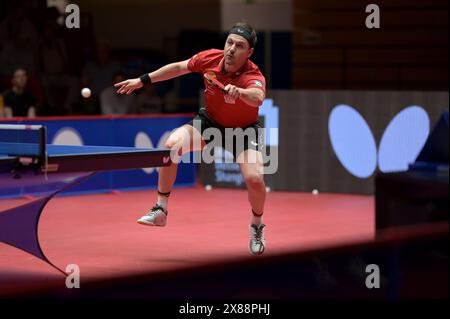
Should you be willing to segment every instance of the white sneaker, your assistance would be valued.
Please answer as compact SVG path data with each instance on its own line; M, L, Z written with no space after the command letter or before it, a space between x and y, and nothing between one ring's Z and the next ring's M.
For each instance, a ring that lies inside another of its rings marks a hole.
M168 211L161 206L159 205L155 205L150 211L149 213L143 216L137 220L137 223L150 226L165 226L167 221L167 219Z
M251 224L249 228L250 232L249 252L253 255L262 255L265 249L265 243L264 228L267 226L263 224L257 225Z

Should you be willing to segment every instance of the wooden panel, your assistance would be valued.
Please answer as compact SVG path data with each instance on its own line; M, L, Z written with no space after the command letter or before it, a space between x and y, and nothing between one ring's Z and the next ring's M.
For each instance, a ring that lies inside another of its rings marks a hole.
M402 49L395 48L381 49L374 48L372 49L358 49L348 49L346 52L346 63L350 65L412 65L449 65L449 60L448 56L449 52L449 48L424 48Z
M426 67L420 68L414 68L401 68L400 74L402 82L407 83L434 83L432 82L441 83L448 83L449 77L448 68L436 68L438 67L432 68L431 67L425 68Z
M398 84L388 83L348 83L345 87L345 89L350 90L396 90L400 90L401 88Z
M294 79L301 82L317 82L321 83L334 82L339 82L343 80L343 69L340 67L294 67L293 72L294 70Z
M347 31L343 30L327 30L317 31L317 36L316 45L331 46L377 46L381 47L386 46L409 46L413 45L434 46L440 46L444 47L448 46L448 30L417 30L413 32L407 29L403 30L385 30L379 29L377 30L354 31L352 30ZM305 38L309 36L308 31L302 30L294 30L293 40L294 46L299 46L305 43Z
M293 0L293 47L292 52L294 69L293 74L293 83L296 88L324 88L367 89L413 89L418 90L445 89L448 84L449 24L448 10L449 6L448 0L380 0L375 2L381 9L381 29L366 29L365 24L366 14L365 9L370 2L359 0L336 1L332 0Z
M315 11L315 12L299 10L294 10L293 21L295 27L307 27L319 29L322 28L330 28L337 27L342 28L353 27L357 28L365 25L366 14L363 9L361 12L321 12Z
M306 82L294 81L294 85L293 88L296 89L307 89L328 90L337 90L344 89L344 87L342 83L308 83Z
M398 90L422 91L448 91L448 83L403 83L399 86Z
M350 28L365 29L365 22L367 15L364 10L357 12L346 11L342 12L313 12L296 10L294 13L294 24L296 27L301 26L318 29L343 28ZM449 24L448 11L444 10L401 10L397 11L382 11L380 17L380 24L381 28L403 28L408 27L417 28L424 27L428 28L446 26Z
M354 67L345 69L346 82L347 84L356 83L399 83L399 69L392 67L374 67L370 68L366 67Z
M366 6L371 2L364 0L347 0L343 1L329 0L293 0L293 7L311 10L321 10L323 11L328 10L332 11L347 10L365 10ZM449 8L448 0L435 0L431 1L427 0L377 0L377 1L372 2L378 4L381 10L391 8L391 9L396 8Z
M448 75L445 71L429 70L413 70L409 69L401 71L397 71L393 69L384 69L380 70L370 69L363 69L357 70L348 68L345 72L345 81L344 76L340 71L333 69L310 69L300 68L294 71L294 88L305 87L311 87L324 89L332 87L336 88L339 87L349 89L360 89L365 88L382 89L434 89L448 90Z
M301 48L297 48L293 50L293 65L303 65L305 64L310 65L342 65L344 61L343 50L341 49L319 49Z

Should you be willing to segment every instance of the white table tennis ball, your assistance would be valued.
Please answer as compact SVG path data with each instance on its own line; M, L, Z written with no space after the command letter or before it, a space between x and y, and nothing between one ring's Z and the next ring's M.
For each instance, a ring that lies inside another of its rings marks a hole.
M83 88L81 91L81 95L85 98L89 98L91 95L91 90L88 88Z
M211 191L212 190L212 186L208 184L209 185L205 185L205 190L207 191Z
M318 195L319 193L320 192L316 189L313 189L312 192L313 195Z
M271 192L271 188L268 186L267 185L265 189L266 191L267 192Z

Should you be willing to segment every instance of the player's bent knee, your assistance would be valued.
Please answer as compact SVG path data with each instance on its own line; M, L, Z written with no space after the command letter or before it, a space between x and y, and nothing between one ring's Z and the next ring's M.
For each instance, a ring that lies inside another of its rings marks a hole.
M165 147L171 149L171 153L174 158L172 160L177 159L182 156L190 152L191 152L191 147L190 149L189 143L185 143L177 141L173 142L167 142L165 143Z
M246 174L248 175L244 176L244 180L248 188L259 188L263 186L264 186L264 180L262 175L258 174L254 173L256 174Z
M181 148L182 144L182 139L180 138L173 137L169 137L169 139L164 143L164 147L167 148L172 149L176 149Z
M165 143L164 147L175 151L176 151L181 149L182 147L183 146L179 143L177 142L174 142L170 143Z
M164 147L169 149L173 149L172 148L175 144L175 143L171 141L167 141L164 143Z

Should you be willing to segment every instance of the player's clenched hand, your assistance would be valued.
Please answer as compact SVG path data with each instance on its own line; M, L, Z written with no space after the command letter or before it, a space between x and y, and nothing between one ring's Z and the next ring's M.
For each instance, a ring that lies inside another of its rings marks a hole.
M114 87L118 88L117 93L120 94L130 94L135 90L141 88L143 85L142 81L138 78L134 78L136 79L130 79L114 84Z
M225 86L224 90L229 97L233 100L238 100L241 94L240 88L237 87L233 85L229 84Z

